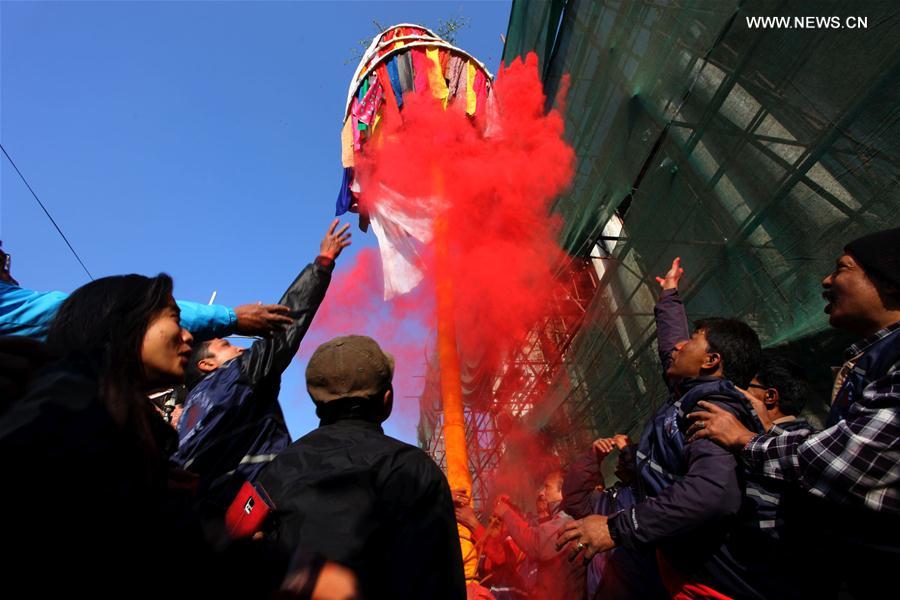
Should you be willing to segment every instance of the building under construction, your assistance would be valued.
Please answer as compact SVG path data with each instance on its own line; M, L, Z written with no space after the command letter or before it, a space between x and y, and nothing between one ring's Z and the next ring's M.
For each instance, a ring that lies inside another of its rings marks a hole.
M665 396L656 349L653 310L658 288L654 276L664 274L674 256L681 256L687 273L682 293L690 317L739 316L758 331L765 347L779 347L805 364L815 378L827 381L830 370L820 357L838 354L848 341L829 330L822 306L820 282L847 241L867 232L900 224L900 17L891 3L819 2L802 7L805 14L839 18L840 34L826 27L754 27L752 17L794 17L787 2L608 0L513 1L503 58L507 63L529 52L537 53L549 108L564 101L567 139L578 156L573 186L553 207L565 219L560 242L571 258L559 266L554 304L498 372L483 372L471 364L463 377L469 455L476 504L489 496L491 477L505 450L504 437L514 424L544 439L564 462L597 436L623 432L634 436ZM439 370L431 366L421 399L420 444L442 462Z

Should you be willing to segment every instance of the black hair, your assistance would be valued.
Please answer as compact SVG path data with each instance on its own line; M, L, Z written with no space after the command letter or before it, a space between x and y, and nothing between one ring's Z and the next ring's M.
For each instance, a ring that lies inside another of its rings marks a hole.
M770 352L764 352L760 369L756 377L764 387L777 389L779 396L779 409L786 415L797 415L801 413L807 401L813 393L811 385L803 369L796 363L786 358Z
M208 373L203 371L199 368L198 363L203 360L209 358L214 355L209 348L210 344L209 340L194 344L190 358L185 370L186 385L189 390L196 386Z
M615 470L615 474L623 484L630 484L637 480L637 467L636 460L637 444L631 443L620 450L619 456Z
M153 278L137 275L126 275L101 278L79 288L64 301L51 324L47 338L47 343L52 352L63 360L79 365L98 377L100 395L115 424L136 436L148 460L152 463L159 450L153 434L150 420L152 408L145 394L146 380L141 354L144 337L149 326L157 315L172 303L172 279L167 275L161 274Z
M704 332L708 345L708 351L720 354L724 379L730 380L739 387L745 388L757 373L761 362L761 346L758 336L754 330L742 321L735 319L715 317L700 320L695 323L695 330Z
M546 481L551 478L558 478L560 490L562 489L563 484L566 474L564 470L560 469L553 469L547 473L547 474L542 481Z

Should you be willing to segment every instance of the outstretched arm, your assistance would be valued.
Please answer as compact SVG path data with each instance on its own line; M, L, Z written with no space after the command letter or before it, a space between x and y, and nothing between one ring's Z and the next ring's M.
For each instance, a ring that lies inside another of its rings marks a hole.
M39 292L23 288L8 282L0 282L0 335L12 335L33 337L39 339L45 338L53 318L67 295L61 292Z
M676 257L673 261L670 269L664 277L656 277L657 282L662 286L662 292L654 310L657 329L658 350L664 374L671 363L672 353L677 343L691 338L687 318L683 303L678 293L678 286L684 271L680 264L680 257Z
M563 498L561 508L567 514L578 520L593 513L594 509L595 490L597 486L605 484L601 471L602 463L615 448L622 449L628 442L628 438L620 433L611 438L601 438L594 441L590 452L577 459L566 472L562 487Z
M756 435L745 428L729 413L711 403L698 402L700 410L688 415L693 422L688 432L695 438L706 438L737 453L751 469L768 477L795 483L812 494L847 504L863 505L874 511L896 510L896 497L888 493L897 480L897 465L900 458L900 415L900 369L885 376L866 387L854 411L844 420L820 432L805 430L786 432L776 424L765 434Z
M331 224L321 244L319 256L300 273L278 303L287 307L292 318L291 324L283 330L277 332L269 339L257 341L248 351L241 355L242 370L251 383L255 383L271 375L279 375L289 366L323 299L331 278L335 260L346 246L350 245L349 223L335 232L339 220L335 219Z
M179 300L182 326L190 331L197 341L227 336L236 333L247 335L268 335L276 328L290 323L291 319L283 314L289 309L275 305L244 305L234 309L216 304L211 305ZM45 338L54 317L68 295L62 292L38 292L5 282L0 282L0 335L12 335L32 337L39 339Z

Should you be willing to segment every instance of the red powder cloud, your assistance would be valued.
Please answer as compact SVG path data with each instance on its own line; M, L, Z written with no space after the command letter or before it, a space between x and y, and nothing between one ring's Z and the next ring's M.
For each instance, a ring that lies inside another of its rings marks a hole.
M418 417L418 396L421 392L426 358L425 345L432 316L430 290L427 286L421 286L412 292L389 302L383 300L380 258L376 249L366 248L359 252L352 263L338 265L325 298L302 345L298 356L306 361L319 345L335 337L350 334L367 335L376 340L383 349L394 356L396 366L394 379L395 399L393 421L400 420L407 426L414 426Z
M380 201L378 183L402 194L401 209L411 214L425 198L438 197L437 217L445 220L459 345L462 358L485 355L489 367L496 368L504 358L506 349L520 341L527 330L546 313L554 283L552 267L560 261L561 251L556 243L559 221L549 216L551 202L570 184L575 154L563 139L563 120L559 111L544 112L545 101L534 55L501 69L494 84L496 111L484 110L479 117L496 119L488 128L499 133L488 137L482 134L483 123L473 123L459 102L445 109L428 92L406 95L402 114L385 112L380 139L368 143L358 170L363 189L361 205L371 208ZM434 251L426 248L423 259L427 275L424 284L434 286Z
M500 70L493 87L496 110L481 112L477 121L467 116L460 104L451 104L446 110L428 93L406 94L401 114L385 112L375 136L357 157L356 171L362 185L361 205L370 210L379 202L378 191L383 185L403 196L399 208L411 212L426 198L439 198L436 217L445 220L460 359L463 364L480 363L480 369L494 373L528 330L548 314L555 282L553 269L564 256L556 241L560 222L550 215L551 204L568 186L573 173L574 151L563 141L563 117L556 109L545 114L545 100L534 54L524 62L518 61ZM435 280L434 247L421 247L425 280L412 293L383 302L382 272L377 251L362 251L349 272L341 265L304 345L310 353L318 343L337 335L359 333L370 335L397 358L398 371L395 383L400 414L416 414L417 401L403 397L421 393L427 338L436 330L433 295ZM510 439L510 459L542 470L554 461L543 439L518 430ZM516 470L507 465L501 470L499 487L508 488ZM532 480L521 493L533 496ZM493 119L485 136L485 119Z

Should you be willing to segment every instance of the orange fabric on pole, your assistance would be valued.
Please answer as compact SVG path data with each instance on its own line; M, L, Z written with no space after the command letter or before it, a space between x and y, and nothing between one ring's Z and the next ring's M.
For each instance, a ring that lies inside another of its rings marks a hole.
M468 467L459 361L453 310L452 283L447 269L448 255L446 222L442 217L436 221L434 241L438 266L436 291L438 331L438 349L444 419L443 427L448 480L452 489L464 489L471 493L471 477Z
M437 261L436 271L437 341L443 411L443 430L448 483L452 490L465 490L471 498L472 492L472 482L468 464L460 368L457 348L453 301L453 292L449 266L447 227L445 218L438 217L434 226L434 243ZM458 523L466 580L472 581L477 578L478 554L470 530ZM434 169L433 176L435 194L443 194L443 180L440 172Z

